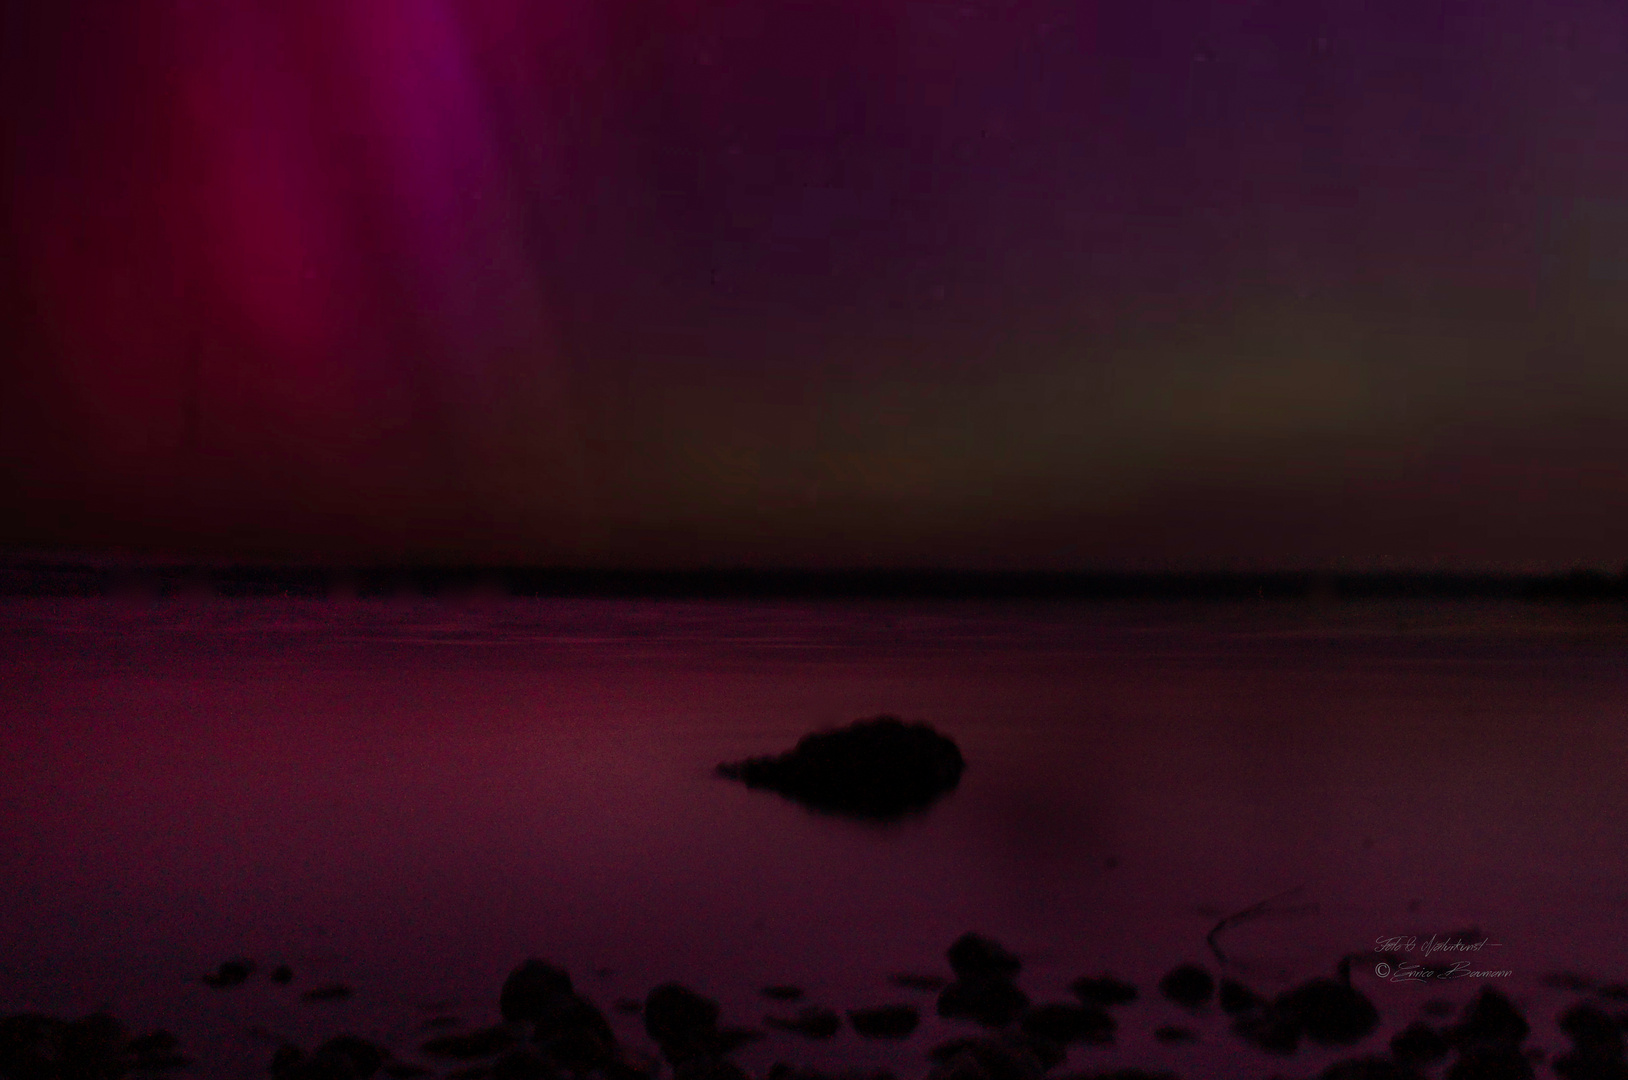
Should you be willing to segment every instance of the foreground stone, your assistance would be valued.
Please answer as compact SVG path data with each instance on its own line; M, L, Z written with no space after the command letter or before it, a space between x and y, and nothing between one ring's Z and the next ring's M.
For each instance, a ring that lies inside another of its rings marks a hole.
M848 1010L848 1018L855 1032L867 1038L901 1039L916 1031L921 1016L915 1007L908 1005L892 1005L872 1008Z
M834 1037L841 1028L841 1019L835 1011L817 1006L804 1007L794 1018L767 1016L764 1020L765 1026L795 1033L811 1039L828 1039Z
M244 958L226 961L220 964L215 972L204 974L202 981L213 988L222 989L243 984L256 969L254 960Z
M388 1059L388 1052L367 1040L351 1035L338 1035L323 1044L309 1056L293 1045L284 1045L274 1055L269 1071L275 1080L363 1080L378 1073Z
M1160 993L1168 999L1189 1009L1196 1009L1208 1002L1214 993L1215 983L1209 972L1196 964L1183 964L1167 973L1159 983Z
M95 1013L73 1022L38 1014L24 1013L0 1018L0 1076L24 1078L74 1077L89 1080L122 1076L133 1070L157 1071L184 1068L192 1061L180 1053L175 1035L163 1030L128 1039L121 1024L107 1013Z
M906 723L895 717L883 716L804 736L791 751L775 756L758 757L718 765L717 773L751 787L771 790L818 811L875 819L896 818L927 807L957 786L966 764L956 744L924 723Z
M1042 1004L1021 1015L1019 1026L1025 1034L1064 1045L1079 1043L1090 1044L1105 1044L1113 1041L1117 1025L1115 1019L1103 1008L1064 1003Z
M929 1057L936 1063L928 1075L928 1080L1038 1080L1047 1070L1064 1060L1060 1048L1013 1032L983 1038L958 1040L935 1047Z
M533 1024L533 1041L546 1056L562 1068L579 1073L610 1067L617 1061L618 1043L608 1021L596 1006L575 992L570 977L562 968L532 957L508 976L500 994L500 1012L506 1022Z
M1084 1005L1104 1007L1127 1004L1137 999L1138 991L1134 985L1110 975L1095 977L1081 977L1070 984L1069 989Z

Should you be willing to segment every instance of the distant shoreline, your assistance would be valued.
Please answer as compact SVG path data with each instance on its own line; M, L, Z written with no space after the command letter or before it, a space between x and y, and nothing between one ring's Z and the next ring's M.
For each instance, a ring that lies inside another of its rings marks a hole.
M1628 601L1628 571L1614 575L1589 569L1547 574L1432 572L1188 572L1184 573L866 569L819 570L738 568L665 570L449 565L317 565L207 562L190 563L46 556L0 557L0 597L179 596L349 598L492 596L525 598L1058 600L1095 601L1136 600L1222 602L1267 600L1344 601L1391 600L1571 602Z

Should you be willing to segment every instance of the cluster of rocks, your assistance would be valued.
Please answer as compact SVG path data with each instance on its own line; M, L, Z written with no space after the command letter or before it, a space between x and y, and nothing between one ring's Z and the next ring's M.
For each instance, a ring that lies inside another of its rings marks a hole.
M0 1076L20 1080L68 1080L110 1080L134 1071L159 1072L189 1066L192 1060L181 1053L175 1035L162 1029L131 1037L116 1018L100 1012L72 1021L29 1013L0 1017Z
M511 972L498 995L502 1023L475 1030L434 1035L418 1048L453 1080L656 1080L670 1069L672 1080L749 1080L730 1054L765 1036L761 1030L722 1024L719 1003L679 983L664 983L625 1007L638 1015L660 1058L621 1045L602 1011L575 989L567 971L533 958ZM954 977L895 976L894 985L937 994L938 1016L978 1024L984 1032L931 1047L927 1080L1043 1080L1066 1060L1069 1045L1112 1043L1119 1026L1111 1010L1137 1001L1138 988L1109 974L1079 978L1068 986L1075 1000L1033 1004L1017 984L1022 960L988 937L968 932L946 952ZM1379 1011L1351 984L1349 957L1332 978L1315 978L1269 998L1231 978L1217 979L1199 964L1181 964L1159 980L1159 995L1198 1017L1217 1004L1237 1037L1267 1054L1293 1055L1304 1041L1327 1047L1352 1046L1375 1033ZM1527 1080L1543 1055L1524 1046L1531 1027L1507 997L1488 986L1449 1024L1452 1006L1435 1002L1426 1013L1391 1038L1387 1052L1340 1061L1321 1071L1318 1080L1421 1080L1456 1054L1440 1075L1446 1080ZM72 1022L29 1013L0 1018L0 1077L9 1080L98 1080L181 1068L191 1064L168 1031L130 1037L113 1017L99 1013ZM363 1038L343 1033L308 1052L288 1043L278 1048L268 1066L272 1080L362 1080L379 1075L403 1080L433 1071ZM1624 1035L1628 1013L1608 1014L1598 1001L1585 1001L1566 1010L1558 1022L1573 1046L1550 1063L1561 1080L1628 1080ZM922 1016L914 1005L894 1003L846 1011L847 1024L862 1038L903 1039L917 1031ZM802 1005L794 1016L766 1016L764 1027L829 1040L842 1029L843 1016L819 1005ZM824 1072L781 1062L769 1067L763 1080L897 1080L888 1069ZM1177 1080L1173 1074L1121 1069L1057 1076L1057 1080ZM236 960L205 977L212 987L239 985L256 971L253 962ZM1192 1042L1199 1037L1190 1027L1166 1024L1155 1033L1161 1043ZM786 1005L803 1001L799 987L766 986L763 996ZM424 1027L456 1026L452 1017L438 1017Z
M222 962L217 969L202 976L202 981L210 987L221 990L243 985L260 967L252 958L238 958ZM353 994L353 989L345 983L328 983L305 990L301 995L304 1000L312 1002L346 1000ZM294 973L287 964L279 964L268 973L268 980L273 983L286 986L294 981Z

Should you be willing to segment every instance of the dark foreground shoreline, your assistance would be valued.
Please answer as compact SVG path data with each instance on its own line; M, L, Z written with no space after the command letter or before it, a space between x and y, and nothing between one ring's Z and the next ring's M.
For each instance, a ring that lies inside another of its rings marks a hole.
M1334 975L1311 979L1269 997L1202 964L1178 964L1148 991L1106 973L1082 976L1068 985L1072 999L1033 1003L1018 984L1022 962L999 943L969 931L947 949L950 975L900 974L890 980L901 1002L839 1011L806 1001L802 988L783 984L764 987L762 1027L725 1024L718 1003L679 983L663 983L641 999L617 999L610 1008L639 1019L651 1047L622 1044L598 1005L579 992L564 969L535 957L514 968L497 993L501 1023L468 1029L455 1016L432 1017L420 1026L419 1045L405 1057L367 1038L340 1031L309 1048L283 1042L264 1063L264 1074L275 1080L364 1080L369 1077L516 1080L901 1080L888 1068L819 1069L782 1061L750 1074L731 1057L773 1029L819 1044L847 1027L863 1039L901 1041L915 1033L925 1010L960 1024L967 1033L930 1047L921 1072L904 1080L1179 1080L1176 1072L1128 1067L1064 1070L1069 1046L1109 1046L1136 1021L1121 1019L1127 1005L1154 994L1186 1012L1193 1024L1161 1024L1152 1037L1170 1047L1200 1040L1197 1028L1223 1024L1237 1052L1225 1078L1315 1076L1320 1080L1516 1080L1551 1074L1567 1080L1628 1080L1623 1033L1628 1030L1628 983L1601 984L1576 975L1552 976L1545 985L1577 996L1556 1020L1570 1047L1555 1053L1526 1044L1532 1026L1506 995L1487 984L1459 1008L1441 999L1425 1002L1421 1015L1383 1041L1380 1011L1351 981L1352 964L1372 964L1375 954L1350 954L1334 967ZM9 1080L102 1080L107 1077L212 1076L210 1062L195 1059L172 1033L161 1029L133 1035L113 1016L101 1011L72 1021L28 1012L0 1017L0 1076ZM225 961L201 981L222 994L257 978L288 987L297 977L286 965L263 971L251 959ZM1316 1047L1343 1055L1314 1073L1296 1065L1299 1053ZM294 991L311 1003L349 997L349 986L328 984Z
M1585 568L1551 574L1424 572L1244 572L1144 573L898 569L721 568L681 570L597 569L521 566L422 565L325 565L0 555L0 597L60 597L215 595L226 597L292 596L308 598L491 595L508 597L734 599L1147 600L1221 602L1260 600L1404 600L1569 602L1628 601L1628 568L1616 574Z

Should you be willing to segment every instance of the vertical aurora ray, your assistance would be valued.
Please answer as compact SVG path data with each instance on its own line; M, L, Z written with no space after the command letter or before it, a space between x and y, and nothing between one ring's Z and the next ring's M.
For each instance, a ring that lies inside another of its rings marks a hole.
M29 524L5 542L109 542L306 554L592 562L1136 562L1150 527L1179 537L1197 563L1246 561L1250 536L1269 533L1313 561L1415 550L1517 562L1582 547L1525 523L1498 483L1541 449L1545 474L1603 476L1562 499L1578 511L1618 483L1611 431L1628 415L1622 266L1628 265L1628 8L1601 0L1477 6L1177 0L1157 7L1053 0L743 2L739 0L57 0L1 0L5 347L18 359L0 375L4 496ZM1380 519L1395 508L1397 527L1340 555L1340 514ZM1478 524L1408 523L1422 483ZM1452 465L1473 448L1493 455L1472 498ZM1215 507L1237 514L1227 554L1205 549ZM1365 509L1343 509L1337 491L1361 491Z

